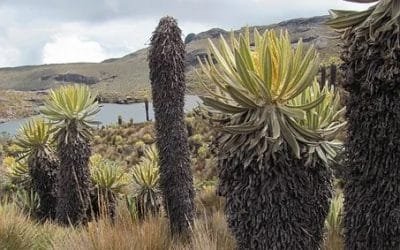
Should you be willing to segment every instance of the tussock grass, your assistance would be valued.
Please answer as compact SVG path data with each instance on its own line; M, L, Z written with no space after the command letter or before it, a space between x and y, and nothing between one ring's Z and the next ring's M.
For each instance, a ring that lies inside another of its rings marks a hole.
M120 206L118 210L118 215L114 224L108 218L102 218L98 221L92 222L86 227L61 227L49 222L42 224L37 223L27 216L22 213L15 205L9 204L3 204L0 208L0 249L20 250L31 249L45 250L49 249L66 250L112 250L116 249L123 250L164 250L168 249L173 250L223 250L234 249L234 241L228 230L223 213L219 211L209 216L201 216L195 220L192 230L192 238L187 242L183 243L178 240L171 239L169 233L168 222L164 215L160 215L146 218L144 221L131 221L129 214L124 207Z
M51 249L51 236L48 230L47 231L48 227L42 226L32 221L20 211L12 204L2 204L0 207L0 249L5 249L10 250Z
M235 244L234 240L230 234L226 224L224 215L220 212L216 212L212 216L199 218L195 220L192 230L192 238L187 242L183 243L170 237L167 219L162 215L148 218L141 222L137 221L131 221L125 211L117 217L118 218L114 225L108 219L102 219L99 221L90 223L87 228L71 229L66 229L66 232L59 232L53 239L53 245L54 249L76 250L111 250L115 249L128 250L164 250L168 249L173 250L223 250L234 249Z
M235 241L229 231L220 203L216 201L216 207L210 210L208 206L198 206L198 211L204 210L199 212L192 228L192 237L187 242L171 239L169 234L168 221L164 215L149 217L142 221L132 220L122 201L118 208L117 220L113 223L107 218L102 218L97 221L92 222L86 227L61 227L49 222L39 224L24 214L14 204L0 204L0 249L19 250L31 249L46 250L112 250L116 249L123 250L226 250L235 249ZM339 212L341 204L341 197L333 200L331 213L327 219L327 234L324 249L331 250L338 250L343 249ZM200 195L211 196L209 192Z

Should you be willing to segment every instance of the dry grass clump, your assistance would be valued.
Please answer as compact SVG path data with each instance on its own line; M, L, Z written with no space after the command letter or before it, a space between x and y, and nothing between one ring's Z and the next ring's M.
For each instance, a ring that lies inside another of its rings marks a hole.
M62 250L111 250L115 249L126 250L226 250L235 249L235 241L229 232L223 211L223 202L216 196L214 187L210 185L198 191L197 196L197 217L192 228L192 236L190 240L184 243L170 238L167 218L162 214L147 218L141 221L131 217L123 201L119 202L117 217L114 222L105 217L91 223L86 227L63 227L50 223L38 224L18 209L16 205L1 203L0 208L0 249L23 250L28 249L49 250L53 249ZM331 250L338 250L343 249L342 230L340 219L342 197L338 196L333 201L330 213L326 222L326 239L324 249Z
M190 245L183 248L189 250L189 249L198 250L228 250L235 249L235 242L233 237L230 233L226 222L225 217L221 211L220 211L213 214L209 217L195 221L192 239Z
M113 223L106 218L90 223L86 228L61 227L51 223L37 224L27 216L23 214L13 205L3 205L0 209L0 249L20 250L31 249L46 250L46 249L69 250L163 250L167 249L176 250L201 250L234 249L234 241L228 230L223 213L219 211L210 216L196 219L193 226L193 235L191 241L184 243L170 238L168 224L165 217L161 215L153 217L149 217L142 222L129 220L129 215L125 209L120 207L117 220Z
M15 205L9 204L2 204L0 207L0 249L15 250L47 249L51 249L51 237L50 233L47 228L38 224L32 221L20 211L16 207Z
M131 222L130 218L125 221L118 220L114 225L109 220L105 219L90 223L87 228L83 228L72 230L67 234L61 235L54 243L54 249L77 250L111 250L115 249L128 250L132 249L157 250L168 249L171 244L168 235L168 228L167 224L163 218L153 217L155 218L149 218L143 222Z
M196 193L195 202L197 210L198 215L203 215L203 214L207 216L212 215L219 212L219 211L223 211L224 205L224 199L221 197L216 195L216 186L214 185L205 185Z
M115 249L126 250L163 250L167 249L176 250L223 250L234 249L234 241L227 228L224 216L220 213L215 213L212 217L205 219L198 219L194 222L192 239L188 242L182 243L176 240L172 240L169 235L168 223L164 217L150 217L142 222L120 221L113 225L107 220L101 220L91 224L85 229L81 229L71 230L68 234L64 234L55 238L54 249L77 250L111 250Z

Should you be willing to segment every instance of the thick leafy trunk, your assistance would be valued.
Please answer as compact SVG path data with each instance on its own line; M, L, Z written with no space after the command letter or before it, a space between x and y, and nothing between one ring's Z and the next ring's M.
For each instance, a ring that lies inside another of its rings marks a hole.
M68 225L70 224L74 225L85 224L87 221L87 210L89 209L90 201L90 186L91 188L90 172L88 164L91 153L90 145L87 141L74 137L70 136L68 142L64 144L64 140L59 142L58 152L60 161L60 167L58 173L58 194L57 215L57 219L60 224Z
M238 249L320 249L322 243L324 223L329 207L331 196L331 171L323 164L317 162L313 168L305 167L305 160L296 159L292 154L287 153L290 149L285 146L268 159L263 168L259 170L257 162L244 169L242 157L246 157L247 152L242 152L231 157L219 160L219 194L226 198L226 214L229 226L237 241Z
M30 175L32 179L32 184L34 191L38 194L40 201L40 206L36 214L39 220L55 219L56 214L57 196L57 173L59 165L58 161L54 155L40 151L36 156L30 157L28 161L29 171Z
M344 223L347 249L400 249L400 145L400 96L394 92L393 94L378 94L373 96L366 94L352 95L348 104L349 112L349 141L347 146L348 152L348 173L345 179L346 183L344 191L345 197L345 212Z
M346 249L400 249L400 130L400 68L399 59L400 55L399 38L392 30L377 36L375 42L363 37L357 38L353 35L345 43L343 58L344 62L343 69L346 75L345 85L350 94L347 106L348 129L347 156L348 160L346 165L345 188L344 221Z
M186 128L184 121L184 97L185 93L184 60L185 49L181 37L181 32L173 18L167 17L161 20L159 25L153 35L151 42L151 47L149 57L150 75L155 115L155 124L157 139L157 143L160 159L160 185L164 199L165 207L169 217L171 230L173 234L186 234L190 230L189 225L193 222L194 206L194 198L193 179L191 170Z

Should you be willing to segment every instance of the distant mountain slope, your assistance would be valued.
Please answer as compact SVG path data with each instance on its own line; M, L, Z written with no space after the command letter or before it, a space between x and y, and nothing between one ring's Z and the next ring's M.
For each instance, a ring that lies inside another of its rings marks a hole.
M90 85L101 93L106 94L114 94L118 96L131 96L140 97L149 86L147 60L147 48L135 52L121 58L106 60L100 63L81 63L28 66L0 69L0 88L6 89L25 90L41 90L50 88L63 83L73 82L84 83ZM326 59L333 55L337 54L337 41L334 37L337 35L323 23L327 20L327 16L318 17L295 19L267 26L257 26L260 32L266 29L286 29L291 33L293 43L297 42L301 37L307 43L313 43L322 54L322 58ZM188 85L195 89L195 83L193 71L196 66L196 57L206 54L207 42L208 38L214 39L219 37L219 33L227 36L228 32L221 29L213 29L197 34L187 45L187 59L186 57Z

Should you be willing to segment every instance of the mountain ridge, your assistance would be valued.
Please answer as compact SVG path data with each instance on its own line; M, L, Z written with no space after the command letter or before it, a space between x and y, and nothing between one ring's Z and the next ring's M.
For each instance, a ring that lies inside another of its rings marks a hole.
M148 48L144 48L119 58L113 58L107 59L99 63L78 63L58 64L30 65L15 67L0 68L0 89L9 89L25 91L32 91L45 90L52 87L67 83L77 82L90 85L94 89L104 96L110 95L119 96L143 97L144 95L148 95L148 90L150 86L148 76L149 72L147 64L147 54ZM287 29L291 35L293 43L297 42L301 37L306 44L314 44L324 61L337 54L338 49L337 44L336 33L324 24L329 16L318 16L309 18L299 18L283 21L275 24L254 26L248 27L252 30L255 28L262 32L267 29ZM195 78L194 71L197 65L197 56L201 57L207 55L207 39L216 40L220 34L227 36L229 32L219 28L214 28L207 31L201 32L195 35L186 46L187 53L186 60L186 71L189 89L196 90L197 82ZM235 34L244 30L244 27L239 30L235 30Z

